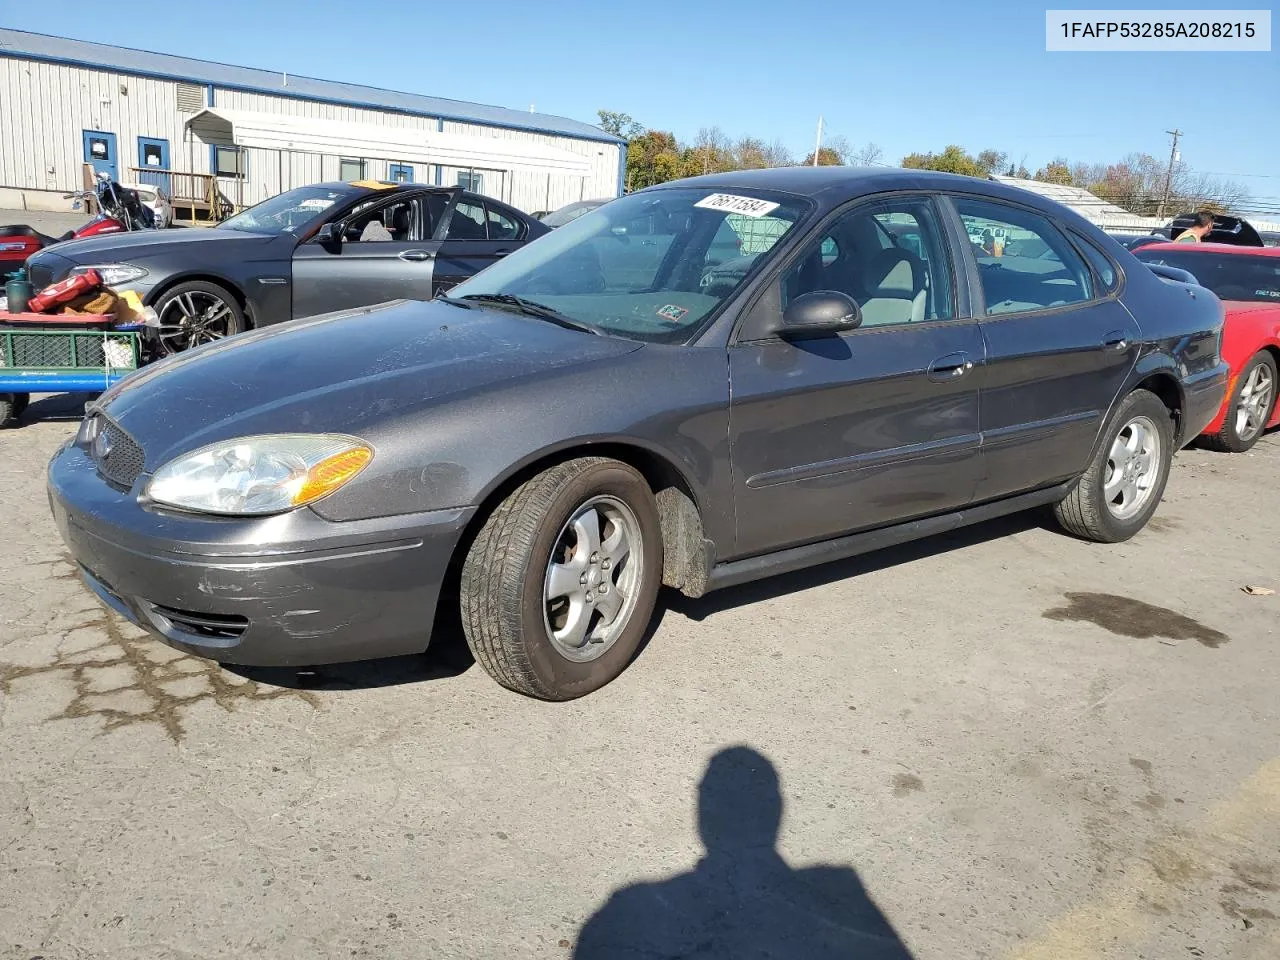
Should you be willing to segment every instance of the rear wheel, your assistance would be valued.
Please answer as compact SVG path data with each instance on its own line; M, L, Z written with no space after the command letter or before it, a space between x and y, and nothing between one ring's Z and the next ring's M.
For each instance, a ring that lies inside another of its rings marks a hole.
M1055 508L1055 516L1064 528L1077 536L1099 542L1119 542L1130 538L1143 528L1158 507L1168 478L1173 451L1173 422L1168 408L1151 392L1139 389L1132 392L1121 401L1109 422L1097 453L1070 493Z
M1236 381L1236 388L1230 400L1227 414L1219 431L1206 437L1206 444L1214 449L1226 452L1243 452L1248 450L1258 441L1271 417L1276 402L1277 370L1275 361L1269 352L1264 350L1252 357Z
M584 695L610 682L628 666L645 634L654 607L662 572L662 539L655 499L644 478L630 466L611 459L595 457L572 460L548 469L517 488L494 510L469 550L462 571L460 597L463 631L479 664L502 685L521 693L548 700L566 700Z
M0 393L0 428L8 427L16 424L16 421L19 414L15 411L16 403L14 394L4 393Z
M224 287L205 281L188 281L179 284L164 293L155 306L159 322L157 341L161 355L169 355L240 332L245 329L244 315L235 297Z

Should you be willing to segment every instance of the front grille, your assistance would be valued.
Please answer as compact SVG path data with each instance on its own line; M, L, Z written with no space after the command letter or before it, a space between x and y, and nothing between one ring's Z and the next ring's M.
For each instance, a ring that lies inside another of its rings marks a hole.
M130 488L144 468L145 457L143 449L127 432L102 414L95 414L96 428L87 448L100 474L108 480L123 487Z
M152 603L151 609L154 614L164 619L174 629L201 639L224 640L235 640L241 638L248 626L248 620L244 616L191 612Z

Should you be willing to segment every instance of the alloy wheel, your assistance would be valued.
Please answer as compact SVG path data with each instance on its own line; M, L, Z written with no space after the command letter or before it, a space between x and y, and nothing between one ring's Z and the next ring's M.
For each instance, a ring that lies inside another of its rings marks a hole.
M1271 371L1266 364L1260 362L1255 365L1241 389L1235 413L1235 432L1241 443L1250 441L1264 428L1271 409L1275 385Z
M169 300L160 311L158 337L165 354L172 354L228 336L232 332L235 316L230 306L217 294L196 290L181 293Z
M633 614L641 586L644 545L639 522L629 506L612 496L594 496L574 511L557 536L543 581L544 625L549 639L560 654L578 663L593 660L604 654L624 631Z
M1160 480L1161 460L1160 435L1154 423L1147 416L1138 416L1126 423L1116 436L1108 453L1104 483L1104 498L1111 514L1119 520L1129 520L1145 508Z

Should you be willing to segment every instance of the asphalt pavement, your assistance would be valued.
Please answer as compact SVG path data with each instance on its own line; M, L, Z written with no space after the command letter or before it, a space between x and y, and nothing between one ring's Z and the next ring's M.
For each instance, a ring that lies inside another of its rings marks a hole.
M567 704L538 703L501 690L445 635L426 656L303 671L233 672L174 652L105 612L77 581L48 515L43 465L74 429L80 405L66 397L35 401L19 427L0 434L0 904L0 955L15 958L486 958L741 957L1074 960L1273 959L1280 954L1280 434L1270 434L1249 454L1180 453L1162 507L1146 532L1122 546L1073 541L1033 514L691 601L670 597L652 639L626 675L593 696Z

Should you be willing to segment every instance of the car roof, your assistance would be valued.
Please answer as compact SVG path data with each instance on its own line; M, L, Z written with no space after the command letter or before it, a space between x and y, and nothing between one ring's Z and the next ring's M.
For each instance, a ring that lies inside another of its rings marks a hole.
M1215 253L1222 254L1232 254L1248 256L1280 257L1280 247L1267 247L1249 246L1234 244L1212 243L1173 243L1155 244L1140 249L1157 249L1166 251L1172 248L1180 253L1205 254Z
M646 191L685 187L724 189L735 188L773 190L812 198L825 207L832 207L859 196L883 192L915 190L930 192L970 193L1017 203L1070 222L1076 226L1085 225L1094 232L1097 228L1068 207L1038 194L989 179L917 169L833 166L804 166L743 170L695 177L648 187Z

